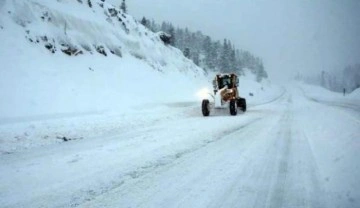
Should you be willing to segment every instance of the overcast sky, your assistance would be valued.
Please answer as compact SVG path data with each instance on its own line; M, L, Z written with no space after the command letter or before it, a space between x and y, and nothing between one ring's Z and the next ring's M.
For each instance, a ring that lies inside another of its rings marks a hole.
M149 19L153 19L158 22L165 21L172 22L175 26L186 27L192 30L199 30L215 39L221 40L225 38L230 39L237 48L249 50L263 59L266 68L272 79L284 79L298 72L310 73L315 71L341 69L346 65L360 62L360 0L126 0L128 7L128 13L139 19L143 16ZM121 0L110 0L116 5L120 4Z

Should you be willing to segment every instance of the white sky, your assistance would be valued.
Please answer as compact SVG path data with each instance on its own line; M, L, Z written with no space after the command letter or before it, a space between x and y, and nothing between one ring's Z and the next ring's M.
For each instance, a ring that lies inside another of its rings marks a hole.
M192 30L200 30L205 34L217 39L229 38L238 48L246 49L263 58L266 68L272 79L284 79L298 72L310 73L315 71L341 69L346 65L360 62L360 0L126 0L130 14L139 19L143 16L158 22L165 21L172 22L175 26L186 27ZM107 0L118 6L122 0Z

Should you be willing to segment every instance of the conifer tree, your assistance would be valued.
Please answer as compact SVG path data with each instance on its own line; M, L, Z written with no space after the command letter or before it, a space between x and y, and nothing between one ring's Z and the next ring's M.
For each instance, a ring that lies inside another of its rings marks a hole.
M123 13L127 13L127 6L125 0L123 0L121 4L120 8Z
M162 22L162 24L157 24L154 20L150 21L144 17L141 21L141 23L146 25L151 31L155 32L162 31L167 33L173 37L173 39L169 40L169 44L173 45L182 51L187 58L191 59L194 63L203 68L216 72L229 73L234 72L239 75L243 75L243 68L248 68L257 76L257 80L261 81L262 78L266 78L267 74L261 59L255 56L251 52L236 49L229 39L224 39L224 41L213 41L210 37L203 34L199 31L195 32L190 31L188 28L175 28L170 22Z
M141 21L141 24L146 27L148 28L148 24L149 22L144 16Z
M204 54L205 58L205 60L204 61L206 66L211 69L214 69L214 67L212 53L212 42L210 37L208 36L207 35L203 41L202 50Z
M185 57L190 58L190 49L189 48L185 48L183 53Z
M231 68L230 70L229 59L229 44L227 40L228 39L224 39L223 45L220 58L220 71L224 73L230 72Z
M176 39L175 34L175 29L174 28L170 23L169 27L168 32L171 37L170 40L170 45L175 46L175 37Z

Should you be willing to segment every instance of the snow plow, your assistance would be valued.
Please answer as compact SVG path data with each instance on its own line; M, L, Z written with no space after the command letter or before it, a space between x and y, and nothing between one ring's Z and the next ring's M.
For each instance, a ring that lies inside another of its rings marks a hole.
M239 96L238 86L239 82L238 76L232 73L230 74L217 74L213 81L213 85L214 95L210 94L214 101L210 103L209 99L202 99L202 112L203 116L209 116L211 109L216 108L229 108L230 114L234 116L237 115L237 110L239 109L244 112L246 111L246 99Z

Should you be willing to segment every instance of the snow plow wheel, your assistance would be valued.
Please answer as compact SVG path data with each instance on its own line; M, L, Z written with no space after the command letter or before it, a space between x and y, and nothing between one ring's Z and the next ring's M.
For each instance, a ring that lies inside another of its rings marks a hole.
M234 99L232 100L230 100L230 106L229 104L230 114L234 116L237 115L237 111L236 100Z
M238 98L237 101L237 105L244 113L246 110L246 99L244 98Z
M203 116L209 116L210 112L209 100L205 99L202 101L202 112Z

